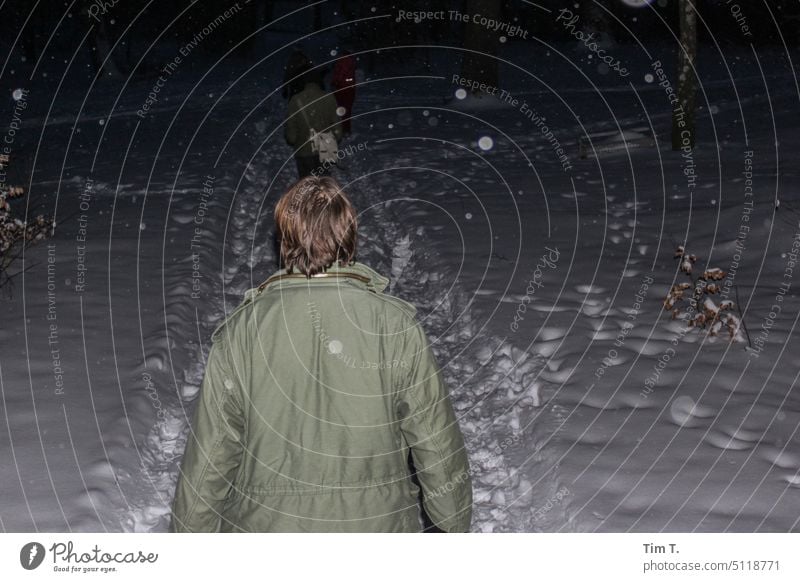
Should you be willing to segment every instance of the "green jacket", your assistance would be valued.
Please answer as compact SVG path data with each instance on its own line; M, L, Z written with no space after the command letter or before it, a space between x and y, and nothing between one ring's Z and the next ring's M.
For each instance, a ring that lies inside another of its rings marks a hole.
M295 156L304 157L312 157L316 155L312 150L310 139L310 132L312 128L318 132L332 132L339 143L343 132L339 117L336 113L337 105L335 98L331 93L326 93L317 83L306 83L304 90L290 98L285 129L285 137L288 144L297 149Z
M469 531L473 490L464 442L431 348L410 304L382 293L389 281L361 263L345 267L331 267L326 274L309 279L279 271L258 288L247 291L243 303L216 329L174 499L171 531L390 532L419 532L418 489L411 481L407 461L409 449L423 490L425 510L439 528L453 532Z

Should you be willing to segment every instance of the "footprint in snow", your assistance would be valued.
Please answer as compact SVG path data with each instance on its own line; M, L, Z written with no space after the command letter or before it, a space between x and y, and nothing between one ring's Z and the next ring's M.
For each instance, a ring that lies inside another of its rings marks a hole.
M574 289L579 293L584 294L600 294L605 293L608 289L595 285L591 285L581 284L574 287Z
M670 414L672 421L680 427L691 428L703 425L702 420L715 417L718 411L710 407L698 404L690 396L679 396L674 400L670 406Z
M792 469L796 471L800 470L800 453L797 453L789 451L784 448L780 448L773 446L769 446L763 448L760 452L760 456L765 460L782 469Z
M717 448L727 450L747 450L753 447L753 443L739 439L733 436L725 434L719 431L711 431L704 439L707 443Z
M783 477L783 480L787 482L790 486L796 488L800 488L800 473L796 473L794 474L790 474Z

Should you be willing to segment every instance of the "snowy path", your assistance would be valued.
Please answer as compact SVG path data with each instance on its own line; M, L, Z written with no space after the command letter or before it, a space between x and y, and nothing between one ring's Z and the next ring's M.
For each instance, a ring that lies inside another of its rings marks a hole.
M396 181L396 174L381 172L387 159L397 166L445 172L454 155L432 160L429 147L409 144L398 159L393 145L369 140L369 154L350 156L337 175L361 213L361 260L392 277L391 292L415 304L448 383L469 450L475 494L474 531L713 530L794 529L798 460L787 444L793 441L790 395L780 400L780 387L792 383L789 371L721 366L722 347L665 320L659 303L672 277L672 249L662 241L660 219L647 199L636 202L608 195L609 211L605 224L579 224L574 229L554 211L557 227L545 248L537 231L524 232L528 248L550 249L514 259L513 237L498 236L488 245L476 216L482 211L508 231L501 198L481 194L477 201L456 195L437 177ZM171 336L199 338L190 348L171 356L185 400L172 403L168 418L150 433L147 474L153 474L155 490L128 520L130 530L163 531L187 428L185 419L201 378L205 354L199 343L249 287L257 285L275 261L265 232L271 229L271 209L264 201L264 188L278 154L272 145L255 157L240 183L219 181L216 187L237 192L230 210L219 206L205 222L211 233L225 231L229 248L224 280L213 281L210 304L196 306L197 313L167 311ZM642 385L678 336L681 340L674 359L683 363L660 373L657 384L673 388L642 396ZM494 188L478 163L459 163L458 180L477 190ZM192 265L186 261L166 279L167 296L183 296ZM773 382L758 391L759 405L747 398L746 377L756 369ZM186 199L174 210L176 230L191 219L197 201ZM537 210L530 199L517 198L523 223ZM220 263L218 243L206 247L203 262ZM710 248L709 232L692 237L698 248ZM592 191L593 184L580 180L577 191ZM710 350L711 357L697 361L698 348ZM620 346L619 334L627 322L632 325ZM254 238L262 242L254 251L257 261L249 260ZM693 376L682 378L683 366L692 366ZM581 240L605 242L581 249ZM784 242L791 234L786 227L779 235ZM351 139L372 139L371 131ZM735 360L737 345L726 351ZM564 194L562 206L575 203Z
M450 390L469 453L475 500L473 526L475 531L531 531L539 527L535 508L558 495L553 473L541 471L541 439L547 425L547 413L539 409L541 382L538 372L543 367L543 360L515 347L505 339L494 336L479 324L481 317L467 293L453 283L454 265L443 260L444 255L436 252L436 240L429 233L430 214L405 196L393 198L394 185L387 179L383 188L350 187L343 176L342 183L364 216L362 248L368 263L391 271L392 292L418 307L418 316L430 339ZM373 149L372 156L347 163L350 176L369 175L375 155L380 159L381 152ZM534 470L522 471L508 459L515 456L535 466ZM528 431L528 437L521 438L523 431Z
M208 179L209 190L199 204L197 195L176 197L165 237L187 233L186 225L191 225L191 253L165 273L163 285L165 297L164 326L158 329L168 329L168 339L151 342L146 360L149 368L155 368L165 376L169 370L175 373L165 381L175 384L179 398L174 397L165 406L166 414L156 422L146 437L142 459L143 480L147 482L138 504L130 510L124 522L126 531L165 531L180 465L187 438L192 410L191 404L198 394L210 345L206 343L216 325L238 304L245 290L257 284L252 278L253 257L266 266L274 263L271 244L253 242L256 226L253 219L259 213L264 191L263 180L269 160L264 151L247 168L239 183L229 176L214 180ZM202 301L190 302L193 286L202 277ZM236 194L229 206L218 200L231 191ZM222 249L231 250L223 256L228 263L222 262ZM213 272L221 272L221 276L209 277Z
M475 492L475 516L472 528L478 531L528 531L536 529L543 515L534 515L537 506L558 495L552 472L534 476L517 471L508 460L509 456L524 457L525 462L537 466L543 453L534 440L544 433L539 406L541 381L536 379L544 361L479 328L467 294L448 283L449 266L433 259L422 216L413 223L401 219L393 209L397 204L382 198L383 192L359 189L359 183L349 184L347 178L370 172L354 159L338 177L361 213L360 259L391 277L391 292L415 304L445 374L468 446ZM224 207L212 205L204 220L205 232L197 238L206 242L199 255L204 264L218 264L220 247L211 234L224 231L232 260L224 266L224 280L215 280L206 294L208 304L191 306L185 299L190 292L192 261L189 257L171 267L163 282L167 309L164 317L173 340L151 341L146 358L149 367L166 374L171 365L177 372L175 380L183 399L165 403L166 415L157 421L145 439L142 454L144 493L125 518L126 531L164 531L187 433L192 401L199 389L208 347L201 343L247 289L261 282L253 279L253 264L273 265L275 261L271 244L253 245L256 232L253 216L264 222L271 220L271 208L263 208L265 181L275 157L262 150L251 163L240 184L215 184L215 188L236 188L236 195L228 216ZM167 236L184 231L197 211L197 197L178 197L173 205ZM536 436L521 438L522 431L529 431ZM179 338L198 338L187 344Z
M528 78L502 74L504 86L530 103L557 131L575 166L568 175L521 112L508 107L452 111L450 79L408 69L372 79L359 94L351 145L366 145L345 159L338 177L361 212L361 260L392 279L390 292L415 304L446 378L468 446L475 494L474 531L797 531L800 527L800 408L797 384L797 282L777 300L798 232L797 95L781 55L752 62L753 53L731 49L744 75L740 102L732 97L727 71L713 63L707 88L719 137L704 136L694 156L701 185L689 193L681 156L644 145L628 156L614 143L597 158L580 159L572 148L584 129L606 132L652 124L661 145L668 143L669 110L662 91L638 70L635 96L627 86L597 93L547 59L530 61L556 93ZM296 174L279 132L285 103L278 94L262 105L264 86L277 87L279 68L269 64L237 84L235 66L194 85L208 64L200 61L185 79L170 79L169 97L141 123L134 114L153 79L134 80L119 109L109 109L119 88L105 82L81 114L70 100L56 100L59 112L31 111L30 126L42 133L31 197L69 217L92 183L87 226L67 219L50 242L33 248L17 296L3 306L7 325L0 327L0 420L0 528L11 531L163 531L214 326L275 268L271 207ZM670 322L660 302L676 278L674 245L684 243L712 266L737 270L735 280L750 333L765 338L760 357ZM754 204L743 252L739 248L743 211L743 157L755 150ZM80 256L89 267L85 290L75 290ZM53 386L56 367L63 373L64 391ZM704 108L700 121L708 128L712 110ZM764 82L774 113L764 107ZM447 56L442 70L458 70Z

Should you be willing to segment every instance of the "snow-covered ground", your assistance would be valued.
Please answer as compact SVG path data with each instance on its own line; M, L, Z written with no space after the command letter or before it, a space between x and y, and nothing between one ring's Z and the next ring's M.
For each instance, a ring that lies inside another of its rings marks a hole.
M416 70L413 63L371 76L359 90L350 151L335 174L361 212L360 260L392 277L391 292L415 304L443 368L470 452L475 498L474 531L790 531L800 530L800 366L795 328L800 315L791 244L800 234L800 181L796 162L800 146L800 93L787 56L775 47L726 49L724 62L712 46L702 47L698 145L690 159L669 149L670 108L667 96L635 45L614 48L632 63L630 83L561 60L558 51L576 59L572 44L545 50L511 42L505 49L524 69L502 68L501 86L526 106L459 100L451 78L458 70L458 56L442 51L432 72ZM142 118L136 114L154 84L154 76L61 89L53 75L31 90L23 150L34 170L29 199L61 220L54 237L29 251L11 299L2 302L0 381L4 430L0 430L0 526L5 531L164 531L189 422L214 326L275 268L271 210L296 173L283 137L277 58L253 65L240 56L217 64L199 59L171 77L158 103ZM730 299L738 302L755 350L692 330L663 311L662 302L673 283L685 280L672 254L680 243L699 257L696 269L719 267L733 274ZM580 158L579 138L587 133L597 136L597 154ZM541 130L541 117L566 151L567 168ZM675 61L668 47L650 47L652 60ZM640 138L643 126L659 146ZM623 136L638 147L619 147Z

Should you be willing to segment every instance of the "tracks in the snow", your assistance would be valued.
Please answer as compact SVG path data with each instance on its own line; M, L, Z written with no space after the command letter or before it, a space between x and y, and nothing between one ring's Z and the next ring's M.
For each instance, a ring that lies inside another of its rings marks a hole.
M153 382L172 388L161 391L163 411L144 439L141 448L141 470L136 487L139 499L123 519L123 528L128 531L166 531L171 505L188 434L193 402L199 392L209 348L208 339L215 326L239 303L245 290L254 285L252 267L257 258L266 265L273 261L271 244L253 244L255 229L254 219L261 208L264 180L267 173L267 156L262 151L246 170L238 187L232 186L233 178L216 179L214 196L199 213L198 197L184 194L174 199L171 206L166 239L170 241L191 240L190 252L165 269L163 281L165 304L162 324L144 337L145 372L153 377ZM202 282L200 299L192 299L193 283ZM165 247L165 258L171 252ZM231 201L230 192L235 190Z
M347 173L337 176L361 214L359 259L392 278L391 292L415 304L448 384L469 452L475 499L473 525L474 531L532 531L550 528L546 525L563 521L563 504L553 502L560 494L553 465L548 463L542 444L552 431L549 411L542 399L541 358L513 346L507 339L491 335L480 322L467 293L449 284L449 269L431 251L432 243L421 224L405 224L377 191L363 192L356 183L348 187L348 177L361 175L358 161L352 160ZM154 372L163 381L178 388L173 398L165 403L165 418L158 421L143 441L142 501L127 516L125 528L130 531L164 531L189 427L190 407L184 406L196 396L202 379L208 346L203 345L214 326L253 284L251 268L256 256L263 264L273 260L271 247L263 243L251 253L255 231L253 219L262 208L264 182L273 170L264 151L247 169L229 212L220 207L206 217L201 260L210 265L220 265L220 233L225 231L226 245L235 252L225 255L234 262L220 266L221 276L206 277L205 302L187 312L188 293L186 281L191 280L192 258L172 266L164 279L166 312L164 321L170 341L155 341L164 331L154 333L146 362L165 368ZM195 212L196 200L184 197L176 202L175 219L170 221L170 229L185 236L186 213ZM225 297L232 302L226 310Z
M507 339L494 336L482 325L466 291L451 285L450 267L439 260L433 250L433 241L422 225L401 220L399 215L408 216L407 200L393 202L381 198L381 192L365 192L347 185L347 176L342 176L343 186L361 213L368 209L360 227L362 242L359 248L365 262L384 272L391 270L393 293L418 307L418 316L429 337L447 382L469 453L475 501L472 529L476 531L535 531L549 528L548 524L564 522L563 493L558 486L553 464L548 462L541 444L553 433L550 411L542 400L544 380L540 376L544 359L513 346ZM357 176L360 169L357 161L352 161L350 174ZM393 192L388 183L385 192Z

